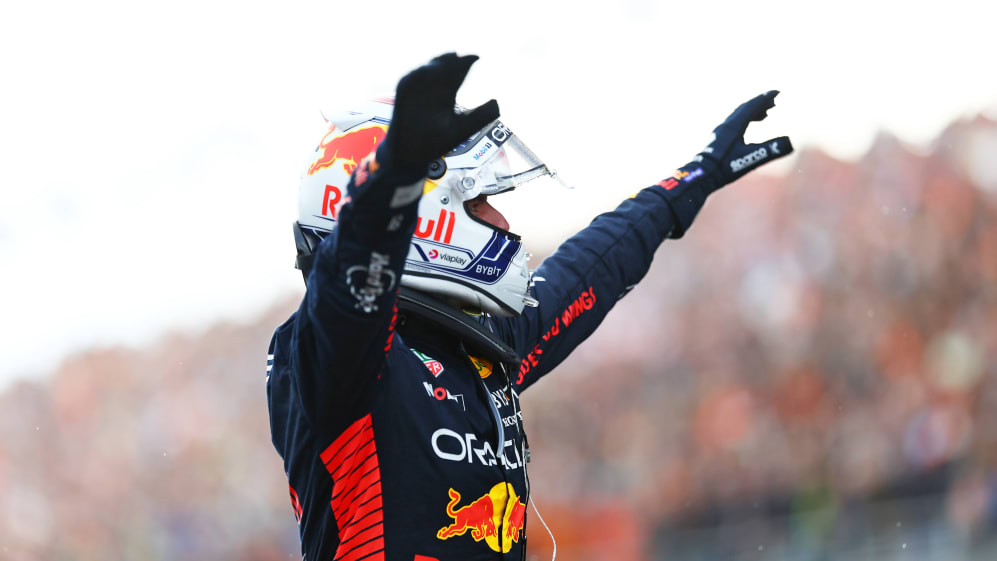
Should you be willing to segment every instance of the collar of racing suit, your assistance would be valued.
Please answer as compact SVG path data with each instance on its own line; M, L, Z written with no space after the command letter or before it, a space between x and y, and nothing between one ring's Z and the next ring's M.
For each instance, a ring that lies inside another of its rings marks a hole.
M500 339L487 325L487 316L478 317L472 316L430 295L402 286L398 297L399 325L400 330L412 332L422 331L426 328L441 330L458 338L471 353L496 362L518 365L521 359L513 348Z

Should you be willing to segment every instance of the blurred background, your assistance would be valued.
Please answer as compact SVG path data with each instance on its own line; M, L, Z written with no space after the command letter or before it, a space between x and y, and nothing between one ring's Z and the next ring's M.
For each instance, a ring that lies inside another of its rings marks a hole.
M913 3L687 3L633 2L365 3L176 2L157 6L119 2L23 4L3 8L0 107L0 315L0 560L279 560L301 555L280 461L270 442L264 388L266 346L272 330L294 310L302 294L301 275L292 268L297 175L325 127L318 110L389 92L404 72L447 50L482 55L457 99L469 107L497 97L506 123L576 189L537 193L532 203L500 208L538 256L634 191L666 176L706 145L710 130L741 102L769 88L783 90L767 121L751 125L749 142L788 133L798 152L714 196L684 239L664 243L649 274L568 361L523 396L535 500L557 539L559 560L969 560L997 558L997 73L992 73L992 8L983 2ZM548 559L552 545L531 516L530 558Z

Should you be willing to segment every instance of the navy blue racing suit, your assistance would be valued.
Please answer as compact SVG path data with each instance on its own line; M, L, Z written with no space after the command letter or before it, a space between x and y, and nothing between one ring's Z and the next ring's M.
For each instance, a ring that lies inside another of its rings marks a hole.
M337 228L320 243L301 306L275 333L270 344L267 389L273 443L283 459L293 511L298 521L303 557L306 561L381 559L405 561L522 559L525 555L528 484L526 471L527 451L518 396L552 369L593 332L616 302L646 274L658 245L669 236L678 237L688 227L704 199L684 199L682 210L673 210L661 186L651 186L603 215L565 242L539 268L536 275L545 278L530 290L539 303L516 317L490 317L481 321L520 356L519 363L503 364L473 354L460 338L415 317L399 326L397 306L398 287L415 222L418 201L401 209L405 226L390 233L381 227L388 219L389 210L355 202L343 206ZM370 183L401 181L387 173L371 175ZM364 306L358 306L356 282L366 282Z

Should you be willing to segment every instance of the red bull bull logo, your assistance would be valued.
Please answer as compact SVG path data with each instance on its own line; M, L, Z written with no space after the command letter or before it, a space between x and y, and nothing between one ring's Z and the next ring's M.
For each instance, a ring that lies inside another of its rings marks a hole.
M323 138L318 148L320 154L308 169L308 175L312 175L317 171L341 163L345 172L351 175L363 159L374 151L385 136L387 131L387 125L375 125L361 128L340 134L335 125L330 125L329 130Z
M470 533L472 539L478 542L484 540L493 551L504 553L510 551L514 542L518 543L525 524L526 505L521 502L512 485L507 483L498 483L488 493L474 500L465 506L457 507L461 500L461 494L452 488L448 492L450 500L446 507L447 514L455 522L440 529L437 533L438 539L444 540Z
M476 542L484 539L497 537L497 529L493 503L490 495L485 495L475 500L468 505L456 509L454 508L461 500L460 493L451 488L449 491L450 501L446 506L447 515L454 519L454 523L439 530L437 534L438 538L444 540L470 532L472 537Z
M511 509L509 509L508 520L505 525L505 538L514 542L518 542L520 534L523 528L525 523L526 505L518 500L511 503Z

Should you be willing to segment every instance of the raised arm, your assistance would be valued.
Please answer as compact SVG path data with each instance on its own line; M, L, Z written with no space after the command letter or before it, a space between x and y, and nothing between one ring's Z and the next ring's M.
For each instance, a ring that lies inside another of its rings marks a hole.
M790 154L793 148L788 137L778 137L759 144L745 144L743 136L750 122L764 119L778 92L770 91L742 104L715 130L713 140L693 161L675 171L673 175L620 204L614 211L600 215L586 228L565 242L541 265L536 275L546 280L537 282L533 290L540 306L526 309L520 317L494 319L498 333L523 357L519 371L511 377L519 388L527 387L556 366L595 330L609 311L647 272L657 248L666 238L682 238L710 194L763 164Z

